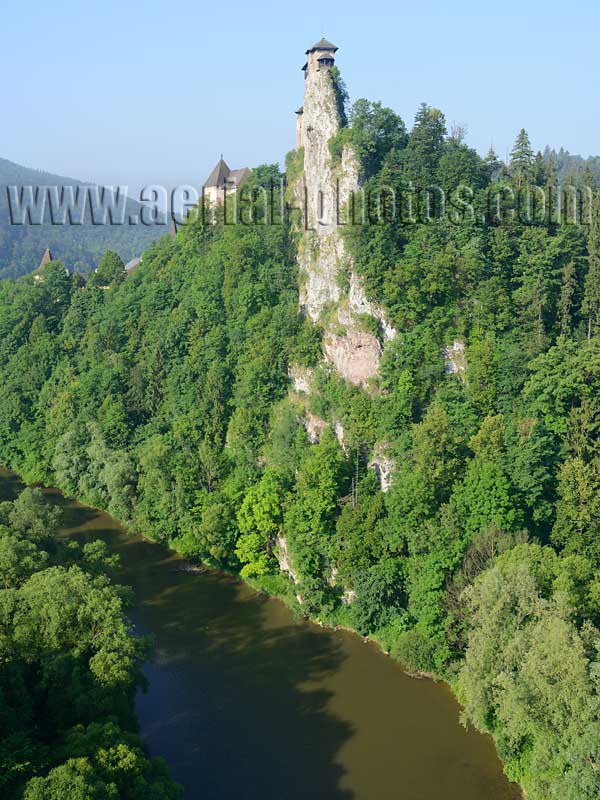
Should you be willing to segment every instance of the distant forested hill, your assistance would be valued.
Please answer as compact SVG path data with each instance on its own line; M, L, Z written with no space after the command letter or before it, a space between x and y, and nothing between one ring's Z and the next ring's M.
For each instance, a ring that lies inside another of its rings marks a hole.
M554 162L557 174L558 180L563 183L569 180L577 180L583 178L587 173L591 176L596 186L600 181L600 156L589 156L587 159L580 155L573 154L561 147L558 151L547 146L543 153L545 161L548 163Z
M86 272L95 267L102 254L108 249L118 252L125 262L147 249L153 241L165 233L165 226L128 225L93 225L88 212L83 225L51 225L48 217L44 225L13 225L10 220L7 192L7 186L59 186L83 186L82 182L72 179L21 166L0 157L0 278L15 277L28 273L37 267L46 247L50 247L55 257L60 259L69 269ZM140 204L132 200L127 200L125 219L140 213Z

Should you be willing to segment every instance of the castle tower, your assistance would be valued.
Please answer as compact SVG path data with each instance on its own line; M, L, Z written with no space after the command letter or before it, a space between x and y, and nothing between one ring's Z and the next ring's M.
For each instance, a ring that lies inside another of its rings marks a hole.
M334 56L338 48L326 39L322 39L306 51L307 60L302 68L305 78L304 105L297 110L296 143L297 149L308 144L305 141L305 131L319 131L321 124L325 123L327 127L322 130L318 135L333 136L339 127L339 123L336 99L330 72L335 62Z
M238 190L250 174L250 169L246 167L238 169L231 170L221 155L221 157L211 172L203 186L204 199L214 206L222 204L224 200L225 193L229 194Z
M297 111L296 143L298 148L304 147L304 170L308 197L309 227L334 224L334 193L337 177L334 173L328 145L329 140L338 132L341 123L335 86L331 69L334 64L334 55L339 49L327 39L323 38L306 51L307 60L303 68L305 78L303 107Z
M358 189L358 163L353 152L345 147L341 160L333 160L328 143L338 132L342 123L335 79L332 69L337 46L323 38L306 51L307 59L304 68L304 105L297 111L296 138L296 149L303 148L303 184L296 187L299 201L301 194L306 227L311 233L307 236L299 254L300 269L306 276L301 295L301 302L311 318L316 320L330 303L337 303L340 297L337 275L345 255L339 227L340 210L344 207L350 193ZM312 240L317 248L308 246Z
M307 61L303 68L306 78L311 71L331 68L334 64L334 56L338 48L326 39L322 39L306 51Z

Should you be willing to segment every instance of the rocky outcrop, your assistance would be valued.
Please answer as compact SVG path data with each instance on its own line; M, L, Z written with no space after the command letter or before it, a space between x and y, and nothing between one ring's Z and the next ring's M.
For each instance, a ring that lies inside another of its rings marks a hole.
M345 380L352 384L367 388L369 381L377 375L381 353L381 346L378 340L373 334L359 330L350 330L343 335L327 334L324 341L324 351L328 360Z
M305 415L303 418L303 423L308 435L309 440L313 445L319 442L323 432L328 426L326 422L309 411L306 411Z
M294 392L301 394L310 394L310 389L313 371L312 369L302 367L295 365L290 365L288 369L288 375L292 383Z
M378 320L379 320L384 339L389 340L393 339L396 335L396 329L387 321L383 312L379 307L367 300L366 296L359 278L355 273L351 273L349 282L348 301L350 311L357 315L366 314Z
M336 421L334 427L334 432L337 439L345 454L348 455L348 449L347 449L344 437L344 429L342 424L340 421Z
M356 591L349 589L345 590L341 598L342 604L346 605L350 605L356 598Z
M451 345L447 346L442 349L442 355L444 359L444 366L446 374L463 374L466 368L465 349L465 345L463 341L456 339Z
M280 570L282 572L290 576L295 585L298 583L297 576L291 565L291 563L288 551L287 542L283 535L279 535L276 540L275 554L277 558Z
M368 463L368 467L374 469L379 478L381 491L386 493L392 484L393 471L395 466L395 462L389 455L387 451L388 449L385 444L380 443L375 446L372 458Z
M329 148L329 141L338 132L340 125L337 101L331 74L328 69L311 68L306 75L303 112L302 143L304 150L304 168L303 185L297 195L303 195L306 231L299 252L299 263L302 275L301 304L313 320L317 321L328 304L339 302L341 294L337 278L339 269L345 258L345 247L338 228L339 215L351 194L359 188L359 165L353 149L344 147L340 165L334 165Z

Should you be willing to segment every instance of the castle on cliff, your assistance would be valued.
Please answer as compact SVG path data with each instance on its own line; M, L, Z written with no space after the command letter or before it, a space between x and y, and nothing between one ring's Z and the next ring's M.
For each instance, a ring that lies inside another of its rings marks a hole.
M306 51L307 60L302 68L306 80L309 74L315 71L328 70L334 65L334 58L335 54L339 48L324 38L322 39ZM298 149L303 146L303 131L304 107L302 106L295 112L297 116L296 133L296 148Z
M296 207L303 210L304 229L299 239L297 260L301 276L300 305L310 318L324 326L323 344L325 359L350 383L365 386L377 372L383 344L372 332L365 329L361 321L367 315L376 319L384 341L395 336L395 331L385 318L381 309L367 298L342 234L346 207L352 199L360 198L361 168L357 153L350 142L343 143L339 156L333 157L328 144L345 123L335 76L332 72L338 47L324 37L306 51L306 61L302 69L304 73L304 105L296 111L296 153L298 177L290 187Z

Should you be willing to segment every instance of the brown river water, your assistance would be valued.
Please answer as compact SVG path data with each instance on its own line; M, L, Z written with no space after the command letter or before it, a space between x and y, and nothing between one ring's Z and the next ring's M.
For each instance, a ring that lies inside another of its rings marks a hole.
M185 571L187 563L163 547L128 533L110 515L65 499L56 490L47 490L48 496L64 508L64 533L85 540L103 538L122 559L122 581L132 585L137 596L132 618L137 630L155 637L155 655L145 668L150 690L137 696L137 710L143 738L150 753L165 758L175 779L185 787L185 800L440 800L514 800L521 795L504 776L491 739L459 725L459 706L447 686L406 676L399 665L359 637L348 632L328 630L295 618L280 602L258 595L237 579L212 570L197 572ZM12 498L22 485L14 474L0 470L0 499Z

